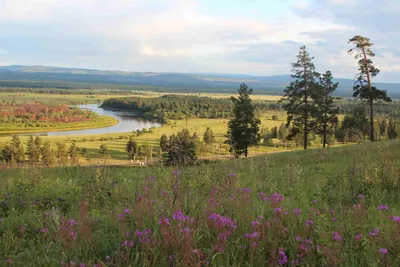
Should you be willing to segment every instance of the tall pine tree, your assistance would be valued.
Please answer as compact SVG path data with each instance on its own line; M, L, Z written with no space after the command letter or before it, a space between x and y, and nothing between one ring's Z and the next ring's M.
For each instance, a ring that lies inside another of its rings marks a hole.
M315 105L313 97L315 94L316 87L314 79L320 75L315 71L315 67L312 61L313 59L306 50L306 46L300 47L300 51L296 62L292 63L292 78L294 79L284 91L285 94L282 101L288 102L284 106L287 112L287 126L291 125L291 132L289 136L291 138L299 134L303 133L304 149L307 149L308 141L308 134L314 123L312 116L312 110Z
M326 71L326 73L319 77L319 82L317 86L317 90L312 93L315 93L314 99L316 104L313 115L315 118L315 127L314 129L317 134L323 134L323 146L325 149L327 142L327 136L333 134L333 127L338 121L337 115L338 113L338 108L335 104L332 94L338 87L338 83L334 83L332 74L330 71Z
M374 62L370 59L375 56L371 49L373 45L370 41L370 39L362 36L357 35L350 39L348 42L356 46L348 51L349 55L354 55L355 59L359 59L358 63L359 69L358 67L359 72L356 77L356 81L353 88L354 92L353 96L363 101L367 101L369 107L370 117L370 138L371 142L375 142L374 117L374 102L382 100L380 101L390 102L391 100L387 95L386 90L380 90L373 86L372 85L372 79L379 74L380 70L374 66Z
M243 154L247 157L248 155L248 148L258 144L260 140L260 136L259 131L260 120L255 116L255 109L251 101L250 96L254 90L248 88L247 84L241 84L238 91L239 95L238 98L230 97L234 105L233 112L233 118L229 121L228 126L227 140L224 142L230 146L230 152L233 153L236 158Z

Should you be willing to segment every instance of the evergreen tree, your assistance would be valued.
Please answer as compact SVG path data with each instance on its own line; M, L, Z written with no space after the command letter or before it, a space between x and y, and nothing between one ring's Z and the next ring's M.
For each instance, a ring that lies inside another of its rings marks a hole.
M199 140L195 134L191 136L189 131L187 129L183 129L183 130L179 132L175 135L170 136L169 141L166 147L167 153L165 163L167 165L182 165L187 164L193 162L197 159L198 146Z
M236 158L243 154L247 157L248 155L248 148L258 144L260 140L259 130L260 120L255 117L255 109L251 101L250 96L254 90L248 88L248 86L242 83L238 91L239 95L239 98L231 97L231 101L232 101L234 105L233 112L233 118L229 121L228 125L227 140L224 142L230 146L230 152L234 154Z
M345 116L341 126L341 129L345 132L347 136L351 137L355 135L358 136L358 142L361 142L370 129L369 130L368 120L366 117L366 110L364 106L359 106L355 107L351 115L347 115Z
M215 142L215 137L212 130L209 128L211 127L207 127L207 128L203 136L203 139L206 144L211 144Z
M133 137L134 136L130 136L130 138L126 146L126 150L129 156L129 159L135 159L138 153L138 147L136 142Z
M287 126L283 123L282 123L279 128L278 133L278 139L282 142L286 142L287 137L289 134L289 130Z
M160 139L160 147L162 151L162 152L166 152L168 150L166 150L169 138L168 140L168 137L164 134L163 134Z
M37 163L35 159L38 157L36 157L37 151L35 141L33 137L34 136L30 136L27 143L27 151L28 159L30 164L34 164Z
M68 158L68 151L66 145L63 143L57 143L57 153L58 163L63 166L67 164Z
M50 142L46 141L48 142L45 142L42 148L42 163L47 166L51 166L55 164L56 159L54 150L51 149Z
M12 157L12 159L16 162L20 162L24 160L24 155L25 153L21 143L20 139L17 135L13 135L10 146L10 150Z
M71 162L73 165L77 165L79 163L79 159L78 158L79 156L78 152L78 148L75 143L72 143L69 150L69 154L71 161Z
M338 87L338 83L334 83L332 74L330 71L326 71L326 73L319 77L319 82L317 86L317 90L314 92L316 95L312 97L315 99L316 105L313 116L315 117L315 127L314 129L317 134L322 134L323 138L323 146L325 149L327 142L327 136L333 134L333 127L338 121L337 115L338 113L338 109L335 104L332 94Z
M35 150L34 150L35 152L33 156L35 158L33 158L35 163L39 162L42 156L41 154L43 143L42 139L38 136L35 139Z
M370 115L370 138L371 142L375 142L374 117L374 102L381 101L390 102L391 100L387 95L386 90L380 90L373 86L372 85L372 78L376 77L379 74L380 70L374 66L374 62L370 59L375 56L371 49L373 45L370 41L370 39L362 36L357 35L350 39L349 42L356 46L348 51L349 55L355 54L355 59L359 59L358 63L359 69L358 67L359 72L357 76L355 84L353 88L354 92L353 96L363 101L367 101L369 107Z
M312 97L316 95L315 92L316 88L315 83L315 79L318 75L315 70L315 67L312 61L313 59L307 51L305 46L300 48L297 62L292 63L292 78L294 79L284 91L285 94L282 101L288 101L284 106L287 112L287 126L291 125L291 132L289 137L292 138L302 132L303 136L303 148L307 150L308 143L308 139L309 130L313 127L312 110L314 105L314 101Z

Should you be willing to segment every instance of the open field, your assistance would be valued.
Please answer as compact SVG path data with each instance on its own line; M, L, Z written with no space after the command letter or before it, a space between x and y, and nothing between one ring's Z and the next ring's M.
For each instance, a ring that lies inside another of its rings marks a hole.
M400 212L399 140L320 150L289 152L237 160L222 161L177 169L160 166L137 168L54 168L8 169L2 170L0 189L0 238L0 262L15 266L22 266L28 262L33 266L70 266L82 264L86 266L191 266L317 266L400 266L399 216Z

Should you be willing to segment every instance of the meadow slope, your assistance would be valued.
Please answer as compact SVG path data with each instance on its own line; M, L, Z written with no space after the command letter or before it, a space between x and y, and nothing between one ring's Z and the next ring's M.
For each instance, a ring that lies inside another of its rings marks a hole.
M290 152L244 159L223 161L179 168L156 166L137 168L104 167L100 168L56 168L2 169L0 188L0 262L15 266L78 266L298 266L400 266L400 174L400 141L392 141L337 148Z

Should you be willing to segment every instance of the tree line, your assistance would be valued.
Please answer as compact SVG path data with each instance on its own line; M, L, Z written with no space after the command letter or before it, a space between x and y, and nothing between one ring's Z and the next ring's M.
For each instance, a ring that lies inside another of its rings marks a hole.
M229 99L193 96L165 95L164 96L155 98L143 98L135 97L106 99L102 105L103 108L110 109L130 110L139 112L144 115L149 117L158 119L165 122L169 120L180 120L188 118L227 118L231 117L232 112L234 105ZM255 101L254 104L256 110L260 113L270 110L279 110L283 107L281 104L271 101Z

